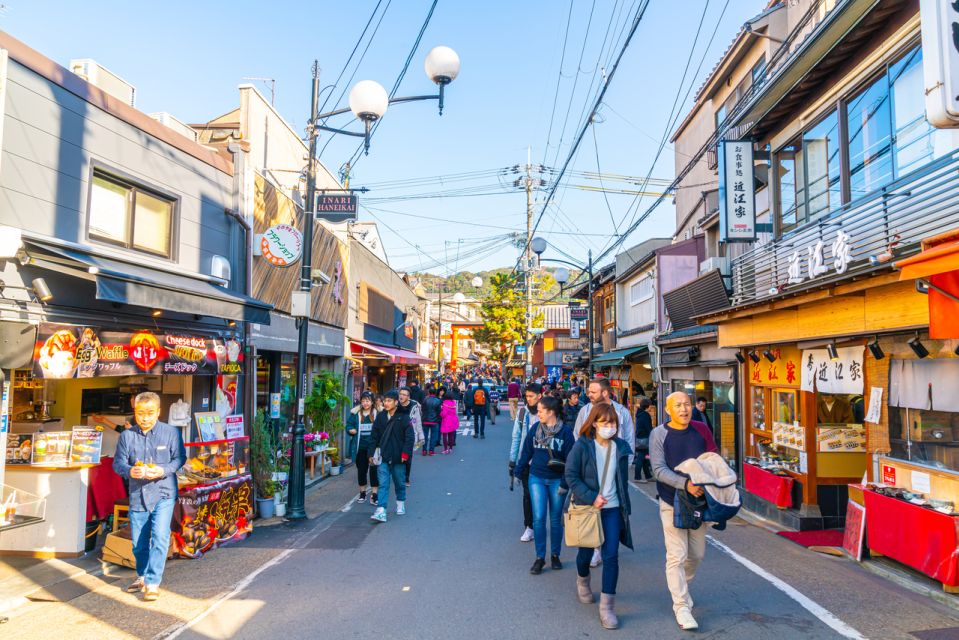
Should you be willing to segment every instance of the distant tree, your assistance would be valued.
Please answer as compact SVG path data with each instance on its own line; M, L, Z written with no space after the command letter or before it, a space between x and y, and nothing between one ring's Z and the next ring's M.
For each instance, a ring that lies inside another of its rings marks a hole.
M525 337L525 306L524 299L520 292L514 289L514 279L507 273L493 274L489 279L487 296L482 303L480 312L484 326L474 331L474 338L480 343L489 347L495 360L504 361L510 357L514 343L522 342Z

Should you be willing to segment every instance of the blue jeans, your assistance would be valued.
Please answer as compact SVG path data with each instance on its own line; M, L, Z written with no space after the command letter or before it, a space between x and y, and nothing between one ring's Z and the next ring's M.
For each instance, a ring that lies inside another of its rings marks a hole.
M487 411L484 407L474 407L473 415L474 425L474 435L485 435L485 431Z
M378 470L379 489L378 490L378 505L388 510L389 497L391 481L395 484L396 501L406 501L406 469L404 463L391 464L384 462L379 465Z
M602 564L602 593L615 596L619 573L618 554L622 524L622 515L619 507L601 509L601 520L604 536L604 542L601 548ZM590 563L594 549L581 547L577 554L576 560L578 576L587 577L590 573Z
M545 558L547 537L546 518L548 508L550 520L550 529L551 555L560 555L563 538L562 510L563 499L559 492L561 480L541 478L531 473L529 477L529 488L533 517L534 543L537 558Z
M423 423L424 436L425 438L424 450L430 452L434 450L440 444L440 425L437 423Z
M169 547L175 498L160 500L152 511L140 511L130 510L129 515L137 575L143 578L147 586L159 586L161 582Z

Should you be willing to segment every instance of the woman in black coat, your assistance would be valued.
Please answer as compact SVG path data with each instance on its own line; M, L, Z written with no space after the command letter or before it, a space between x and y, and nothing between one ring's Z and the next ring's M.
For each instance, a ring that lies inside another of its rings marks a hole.
M618 418L615 408L610 404L600 404L594 406L582 427L579 438L567 458L565 476L571 501L581 505L592 505L600 510L604 539L601 549L603 571L599 613L602 626L607 629L615 629L619 625L614 610L615 595L619 569L618 556L620 543L632 549L632 541L629 520L631 509L628 484L630 447L626 441L615 436L618 430ZM592 548L580 548L577 557L577 594L581 603L594 603L590 582L590 563L593 553Z

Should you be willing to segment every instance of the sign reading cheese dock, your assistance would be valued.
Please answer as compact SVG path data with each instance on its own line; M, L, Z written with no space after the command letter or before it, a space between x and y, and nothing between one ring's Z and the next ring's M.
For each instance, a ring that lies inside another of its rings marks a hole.
M278 224L267 229L260 242L260 246L263 257L276 266L290 266L299 259L302 251L303 240L301 232L292 226L285 224Z

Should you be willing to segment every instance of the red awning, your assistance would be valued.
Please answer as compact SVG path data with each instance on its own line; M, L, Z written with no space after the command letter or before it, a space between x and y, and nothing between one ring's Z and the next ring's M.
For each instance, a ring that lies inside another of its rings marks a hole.
M351 350L354 355L364 356L372 355L378 357L386 357L393 364L424 365L430 365L434 364L432 360L416 353L408 350L356 341L351 341Z
M928 297L929 313L929 330L930 338L935 339L959 338L959 242L955 238L955 232L944 235L950 239L934 245L935 238L923 242L925 250L918 254L897 262L896 267L900 269L900 280L923 279L930 284Z

